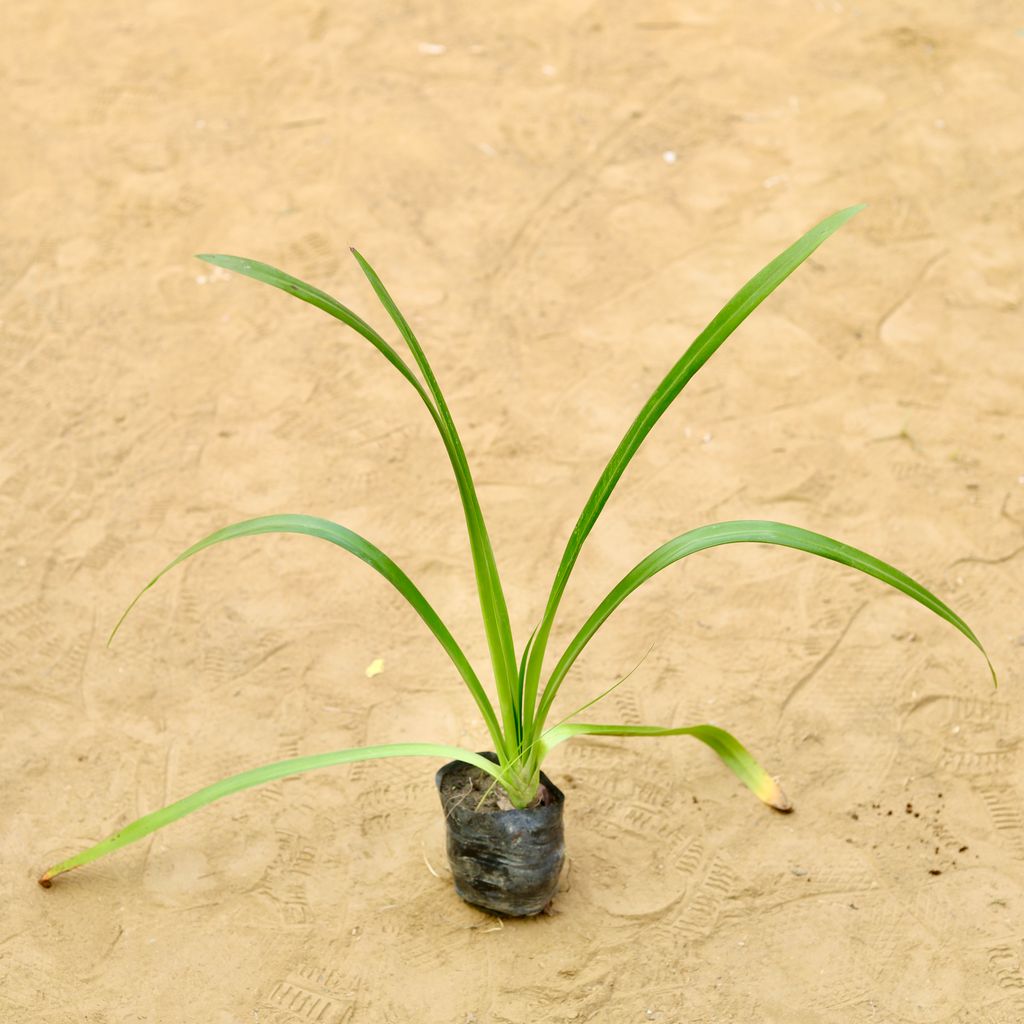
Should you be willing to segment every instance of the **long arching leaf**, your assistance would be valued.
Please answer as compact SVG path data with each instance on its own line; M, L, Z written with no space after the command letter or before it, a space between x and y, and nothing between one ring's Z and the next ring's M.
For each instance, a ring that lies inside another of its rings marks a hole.
M689 381L742 322L803 262L832 234L864 207L860 204L838 212L825 219L762 269L735 294L694 341L653 392L617 447L589 497L570 536L557 571L531 654L524 697L524 712L528 717L533 713L548 640L556 612L570 575L583 545L626 467L654 425Z
M376 272L354 247L351 251L381 302L406 342L426 382L451 443L450 453L464 507L485 629L508 738L510 742L520 740L519 690L513 641L507 607L489 537L464 449L442 391L422 346Z
M77 867L87 864L132 843L213 802L243 790L279 779L322 768L360 761L396 757L442 757L474 765L502 782L502 776L499 767L476 753L453 746L423 743L402 743L344 750L290 759L257 768L223 779L161 809L145 815L93 846L49 868L39 879L41 886L49 888L54 878Z
M493 741L502 749L502 734L492 706L473 668L448 629L427 600L404 572L383 552L360 535L330 520L306 515L282 514L259 517L234 524L216 531L186 549L152 578L127 607L111 633L110 641L139 599L169 571L190 557L216 544L236 538L269 533L303 534L324 539L353 554L378 572L405 598L423 620L449 656L465 682L482 714Z
M546 751L576 736L597 735L659 737L685 735L698 739L712 749L738 778L763 802L784 813L792 810L792 805L779 785L736 738L717 726L706 724L684 727L665 727L634 725L603 725L580 723L567 723L553 728L544 734L541 742Z
M320 309L354 329L373 345L402 375L416 391L433 419L444 444L455 474L466 520L485 629L491 654L506 732L511 744L518 739L520 717L516 709L518 691L509 617L491 546L464 451L445 401L424 353L404 318L369 264L353 250L361 267L405 339L430 388L433 399L404 360L380 334L350 309L325 292L270 265L255 260L220 254L202 254L198 258L212 265L227 269L282 290Z
M850 566L885 583L911 597L957 628L983 653L995 681L995 672L981 643L965 621L936 596L910 577L872 555L823 535L794 526L770 521L742 520L708 525L689 531L663 544L634 567L611 591L590 616L570 643L557 664L545 688L537 713L538 728L543 723L564 677L588 642L614 610L636 589L663 569L689 555L708 548L737 543L760 543L777 545L807 552Z
M274 267L256 260L223 254L199 254L197 258L207 263L273 286L318 308L355 330L374 346L416 390L429 409L433 407L421 383L398 353L380 334L349 308L325 292Z

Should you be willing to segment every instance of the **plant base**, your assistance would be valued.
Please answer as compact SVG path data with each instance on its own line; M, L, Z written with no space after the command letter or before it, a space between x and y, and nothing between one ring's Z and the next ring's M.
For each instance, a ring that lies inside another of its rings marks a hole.
M448 857L458 895L467 902L502 916L521 917L539 914L554 896L564 858L563 793L541 772L540 801L533 807L522 809L500 809L495 797L499 787L490 787L494 780L476 767L455 760L439 770L435 778L446 820ZM497 763L496 755L483 751L482 756ZM481 805L482 796L490 790L490 797Z

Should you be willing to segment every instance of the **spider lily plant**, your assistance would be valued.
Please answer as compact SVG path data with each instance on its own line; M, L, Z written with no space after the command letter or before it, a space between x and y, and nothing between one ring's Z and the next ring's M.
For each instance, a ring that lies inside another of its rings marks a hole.
M677 561L708 548L737 543L773 544L806 552L850 566L906 594L958 629L989 659L977 637L960 616L918 582L872 555L808 529L771 521L745 520L708 524L673 537L637 563L602 599L551 667L546 668L550 636L567 583L586 540L627 466L655 424L689 381L745 319L834 232L863 207L855 205L825 219L755 274L723 307L665 375L626 432L597 481L566 543L540 622L520 653L516 651L504 593L469 465L446 400L422 346L375 271L357 251L352 252L408 350L407 357L353 311L323 291L261 262L225 255L202 255L203 261L279 288L333 316L368 341L416 393L437 430L449 459L463 506L482 619L492 666L488 687L434 608L405 572L372 542L340 524L311 515L285 514L257 517L220 529L192 545L160 571L133 600L114 628L111 639L141 596L175 566L220 542L267 533L303 534L324 540L360 559L388 581L416 612L447 654L478 709L498 763L465 749L434 743L406 743L354 748L290 759L234 775L134 821L108 838L47 870L39 881L47 887L54 877L120 848L222 797L272 780L330 766L377 758L427 756L464 761L493 776L515 807L528 807L538 792L540 765L553 749L573 737L601 735L644 737L690 736L709 746L748 788L764 802L783 812L791 807L782 789L740 742L724 729L712 724L674 725L593 724L574 720L576 714L600 700L600 696L558 722L551 722L555 701L576 660L599 628L633 591Z

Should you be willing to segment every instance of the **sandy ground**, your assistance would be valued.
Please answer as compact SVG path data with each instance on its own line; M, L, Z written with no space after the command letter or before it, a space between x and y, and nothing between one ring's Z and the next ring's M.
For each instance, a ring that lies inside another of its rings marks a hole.
M1024 425L1021 285L1024 16L1018 4L812 2L505 5L152 2L69 4L7 0L2 9L1 489L0 1020L8 1024L630 1021L808 1024L1007 1024L1024 1020ZM734 730L783 781L798 810L788 819L763 809L703 747L686 740L588 742L560 749L546 767L567 792L569 866L550 917L504 924L458 902L448 881L431 761L391 762L305 776L235 797L42 891L37 871L142 813L231 772L295 754L411 738L485 746L475 709L423 626L384 583L351 558L302 537L243 540L197 559L148 595L110 651L103 637L146 574L210 529L255 514L299 510L336 518L371 537L416 578L480 665L486 663L456 495L441 448L413 395L368 346L319 313L251 282L210 273L191 253L222 250L265 259L336 292L381 326L386 321L346 250L356 243L380 269L430 349L473 461L521 642L537 619L566 534L610 451L658 378L739 283L822 216L858 200L870 204L736 334L657 427L606 510L564 602L562 639L627 567L663 540L704 521L752 516L787 520L855 542L919 576L962 611L989 647L1003 682L997 693L966 639L908 600L833 564L773 548L711 551L661 576L613 617L564 690L566 711L653 653L598 717L664 724L711 720Z

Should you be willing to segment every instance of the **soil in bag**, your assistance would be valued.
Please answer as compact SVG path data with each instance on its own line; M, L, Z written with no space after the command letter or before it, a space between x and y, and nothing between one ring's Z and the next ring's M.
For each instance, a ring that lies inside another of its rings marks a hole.
M438 771L436 779L447 826L447 851L457 893L464 900L496 914L517 917L539 914L554 896L564 858L563 793L541 772L537 802L533 806L519 810L511 806L504 791L482 770L462 762L451 762ZM496 755L482 751L482 756L497 763Z

